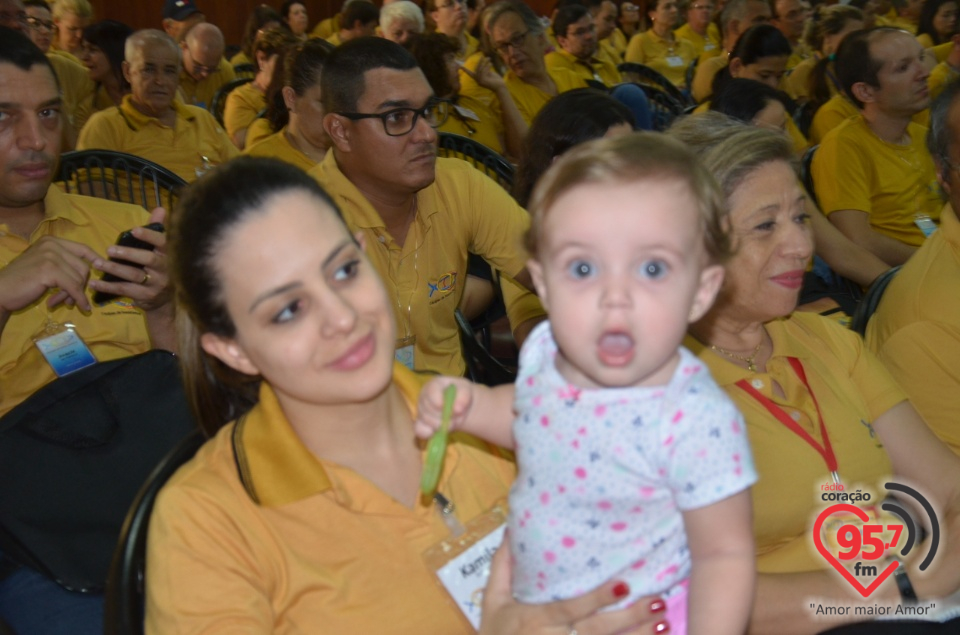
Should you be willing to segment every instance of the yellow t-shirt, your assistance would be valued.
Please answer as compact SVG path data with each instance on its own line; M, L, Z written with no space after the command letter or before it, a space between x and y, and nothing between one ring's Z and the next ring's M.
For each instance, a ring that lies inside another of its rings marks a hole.
M783 77L782 84L783 89L793 100L806 101L810 96L810 88L809 84L811 72L819 61L818 56L812 56L801 61L787 74ZM837 92L832 82L827 81L832 96Z
M955 80L960 77L960 73L951 66L945 62L939 62L932 70L928 78L928 85L931 101L941 94L948 83Z
M489 148L502 155L504 151L501 141L504 131L503 123L499 115L481 101L465 95L461 95L443 125L439 127L438 131L452 133L471 138Z
M795 45L786 65L786 70L789 71L793 69L803 61L809 59L815 55L805 43L801 42Z
M195 80L185 70L181 71L179 87L184 104L197 106L207 110L211 108L214 97L219 89L225 84L237 78L232 66L226 60L221 59L218 69L200 81Z
M868 323L865 340L870 349L874 351L909 397L912 403L932 430L956 453L960 455L960 401L956 398L960 390L960 373L956 363L960 355L960 294L955 293L960 280L960 222L948 204L941 213L940 229L932 234L896 275L885 291L877 310Z
M173 102L172 107L176 112L176 123L172 128L162 124L159 119L142 114L132 105L132 96L126 95L120 106L95 113L81 132L77 146L80 150L93 148L113 150L141 156L170 170L189 182L197 179L197 170L204 168L203 155L213 164L220 164L238 155L238 150L210 113L200 108Z
M862 117L852 117L826 135L813 158L812 173L820 208L826 216L840 210L859 210L868 213L871 227L877 232L912 246L920 246L925 236L914 223L914 215L918 213L929 215L934 222L938 221L942 206L933 162L925 146L926 128L911 122L908 126L910 145L890 144L877 137L870 129Z
M396 313L397 337L416 336L413 368L460 376L466 371L453 310L460 304L467 267L467 252L475 253L507 275L514 277L525 267L527 256L521 246L521 240L529 225L529 215L496 183L462 160L437 158L435 182L417 193L417 212L402 248L393 240L376 210L339 169L335 152L329 152L324 160L310 171L339 204L351 232L362 231L366 237L367 255L383 280L389 296L403 308Z
M99 86L81 102L74 117L74 121L78 131L79 132L94 113L116 106L103 86Z
M674 31L674 34L677 39L684 39L693 44L697 58L702 60L704 55L711 57L718 55L722 52L721 45L721 40L718 29L715 23L711 22L707 27L706 36L701 35L692 29L689 23L686 23Z
M522 80L511 71L508 71L504 78L505 83L512 96L517 107L527 124L530 125L535 116L554 95L550 95L539 88ZM548 73L556 85L558 94L578 88L587 87L585 80L580 76L568 70L560 68L548 70Z
M695 101L702 102L712 96L712 85L716 74L728 65L728 58L726 54L704 59L702 57L697 65L692 82L691 93Z
M248 145L242 154L258 157L270 157L279 159L292 164L307 172L318 164L290 143L286 136L285 129L264 138L252 145Z
M265 95L255 86L253 81L233 89L227 97L224 113L224 126L228 135L232 138L236 132L248 128L266 106Z
M916 32L918 25L909 19L895 14L892 18L889 16L885 18L885 26L887 26L904 30L912 34L916 34Z
M690 336L684 342L708 366L712 376L733 400L745 419L759 479L752 489L758 572L763 573L789 573L825 569L828 565L811 540L814 521L821 510L835 503L822 501L821 485L833 482L822 455L772 415L761 403L735 384L745 378L758 391L793 417L816 441L822 442L816 405L788 361L789 356L800 360L810 388L819 406L838 464L838 473L848 493L859 489L872 492L872 502L880 502L884 479L892 473L889 458L870 426L878 417L906 398L879 361L869 352L858 335L815 313L797 313L765 324L773 343L773 353L764 373L752 373L728 361ZM786 398L779 397L772 389L773 380L782 387Z
M93 305L93 291L88 288L87 293L94 310L88 314L63 303L52 309L45 304L54 291L49 291L31 305L12 314L3 331L3 344L0 348L0 415L5 414L40 388L56 378L54 371L41 354L33 341L48 321L74 324L78 335L86 344L98 361L108 361L140 353L150 349L151 345L143 312L124 297L101 306ZM51 185L44 199L45 216L28 241L10 232L6 224L0 223L0 262L4 267L44 236L54 236L86 245L102 257L107 258L106 248L115 243L120 233L149 222L148 215L143 208L87 196L65 194L56 185Z
M325 38L328 43L335 47L341 45L342 41L339 34L339 31L338 31L328 36L330 37Z
M351 469L318 458L306 448L290 426L271 388L262 386L259 404L238 422L226 426L171 478L159 495L149 527L146 614L146 631L149 635L222 629L289 635L307 633L435 633L467 635L476 633L421 557L424 551L450 536L450 530L433 502L418 495L414 501L398 502ZM506 496L516 468L504 452L461 433L452 433L438 489L454 505L456 518L464 525L486 512ZM424 379L397 365L393 380L404 396L412 414Z
M626 36L621 29L615 28L609 37L601 41L601 43L608 43L621 59L625 53L628 43Z
M933 46L927 51L934 56L935 60L939 63L946 61L953 48L953 41L948 41L938 45Z
M489 106L493 108L493 102L498 102L496 95L488 89L479 85L474 78L467 74L464 70L460 70L458 74L460 82L460 90L458 94L480 100ZM478 51L464 60L463 66L474 73L485 56L483 52Z
M859 112L855 105L844 96L838 93L829 100L816 111L811 124L809 135L811 144L819 144L828 133L849 118L855 116L859 116Z
M272 128L268 119L262 117L254 120L248 128L246 140L246 147L249 147L275 133Z
M334 33L338 33L341 27L341 14L338 13L332 17L324 19L316 25L311 34L311 37L325 39L334 34Z
M686 88L686 72L688 67L697 56L694 44L682 38L675 38L675 42L671 43L655 34L652 29L633 36L628 45L624 61L643 64L657 71L663 75L673 84L681 89Z
M233 67L240 65L253 63L247 55L246 53L241 50L241 51L236 54L229 60L229 64Z
M613 86L621 82L620 74L615 64L605 57L593 57L589 62L580 60L565 50L559 49L545 55L545 62L549 73L558 68L565 69L580 76L585 80L599 81L608 86Z

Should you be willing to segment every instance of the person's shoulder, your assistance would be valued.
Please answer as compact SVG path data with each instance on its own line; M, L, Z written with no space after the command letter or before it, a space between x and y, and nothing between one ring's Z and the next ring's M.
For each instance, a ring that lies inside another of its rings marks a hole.
M868 130L863 122L862 117L858 115L848 117L841 122L825 134L819 145L818 154L826 149L841 148L852 144L859 145L864 138L868 137Z
M231 423L220 429L215 436L204 443L193 457L181 466L165 484L158 498L158 507L174 507L180 510L186 500L201 498L205 501L217 501L220 505L227 504L231 499L246 498L251 504L255 504L243 488L233 450L233 436L236 423Z
M802 342L812 351L824 350L818 343L827 343L826 350L835 352L845 347L851 347L858 350L862 348L862 339L857 333L841 325L837 321L813 312L796 311L789 316L774 323L781 325L787 337L795 338Z
M89 129L94 129L108 127L114 127L125 122L120 107L114 106L96 112L91 114L84 127L83 131L85 132Z

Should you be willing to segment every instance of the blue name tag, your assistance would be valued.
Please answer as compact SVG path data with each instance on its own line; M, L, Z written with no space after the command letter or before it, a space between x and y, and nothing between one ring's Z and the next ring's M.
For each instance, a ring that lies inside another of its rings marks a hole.
M96 363L97 361L90 350L72 328L63 328L65 329L46 337L35 340L36 345L56 374L61 377Z

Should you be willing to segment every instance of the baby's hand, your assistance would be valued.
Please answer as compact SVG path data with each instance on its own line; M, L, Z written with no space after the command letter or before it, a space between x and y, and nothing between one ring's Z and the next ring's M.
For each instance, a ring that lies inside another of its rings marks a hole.
M473 403L473 391L476 386L468 380L455 377L439 377L429 381L420 392L417 416L415 423L415 434L421 438L430 438L441 426L444 396L444 391L448 385L454 384L457 389L450 426L451 431L461 429Z

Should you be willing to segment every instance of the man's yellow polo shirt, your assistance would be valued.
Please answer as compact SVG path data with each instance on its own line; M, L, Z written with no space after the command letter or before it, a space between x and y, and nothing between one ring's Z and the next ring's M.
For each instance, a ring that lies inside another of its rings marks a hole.
M225 59L221 58L217 70L198 81L193 78L184 70L180 70L180 93L183 97L183 103L209 110L213 105L213 98L223 85L236 79L237 75L230 64Z
M380 275L393 304L400 307L396 312L397 337L416 336L414 369L463 376L465 369L454 312L460 302L467 273L467 252L475 253L512 278L524 269L527 257L521 245L522 238L529 226L529 216L504 189L469 164L459 159L437 158L435 182L417 193L417 213L402 247L394 241L377 211L339 169L335 152L328 152L324 160L309 172L333 197L340 207L351 232L362 231L366 238L367 255Z
M85 314L76 307L62 303L50 310L45 302L56 292L52 289L28 307L12 313L4 329L0 349L0 415L4 414L43 386L56 378L54 371L41 354L33 341L48 321L60 324L71 323L98 361L107 361L140 353L150 349L151 345L143 313L127 299L120 298L102 306L93 305L92 313ZM50 186L44 200L45 216L28 241L10 232L6 224L0 224L0 266L5 267L43 236L52 236L84 244L106 259L106 249L115 243L120 233L149 222L148 215L143 208L86 196L64 194L57 186ZM87 294L92 305L93 290L88 289Z
M721 38L717 27L715 23L709 22L706 32L706 36L701 35L692 29L688 22L674 31L674 34L677 39L684 39L693 44L696 54L696 58L702 61L705 57L713 57L722 53L721 42Z
M339 33L341 26L341 13L337 13L332 17L324 19L315 26L311 34L311 37L326 39L335 33Z
M673 43L659 37L652 29L633 36L628 45L624 61L643 64L657 71L666 77L675 86L682 89L686 87L686 71L693 60L697 58L695 45L687 40L676 37Z
M825 216L841 210L858 210L868 213L870 226L877 232L912 246L920 246L925 236L914 223L914 214L927 214L934 222L938 221L942 205L933 162L925 145L926 128L911 122L907 129L910 139L909 145L890 144L882 140L871 131L861 115L848 119L825 136L813 158L812 173L819 205Z
M689 335L683 343L707 365L713 378L726 391L744 417L759 479L751 489L758 568L759 573L789 573L825 569L828 565L811 540L813 523L820 511L834 503L821 500L821 485L833 482L822 456L735 383L743 379L794 418L817 442L822 442L817 411L818 404L838 463L838 472L847 492L869 488L879 505L884 480L892 473L890 461L871 426L878 417L905 399L899 387L855 333L818 314L795 312L791 316L773 320L765 325L773 344L773 353L764 373L754 373L735 365ZM795 356L802 365L816 404L787 360ZM786 395L782 398L772 389L775 381Z
M203 155L213 164L220 164L238 155L238 150L210 113L195 106L184 105L174 100L171 107L176 111L176 123L172 128L162 124L159 119L142 114L133 105L131 96L127 95L118 107L95 113L81 132L77 146L80 150L94 148L120 151L143 157L172 171L189 182L197 179L197 170L204 168Z
M579 75L585 80L592 80L599 81L608 86L614 86L622 80L615 64L605 57L594 56L588 61L579 59L562 48L545 55L545 62L549 72L558 68L562 68Z
M617 58L622 60L628 44L626 36L619 28L615 28L608 37L600 41L601 45L607 45L615 53Z
M450 530L433 502L418 495L415 500L398 502L353 470L316 456L306 448L285 417L273 390L264 383L259 402L248 415L222 429L162 488L149 528L146 615L146 631L149 635L227 629L233 632L278 634L329 633L355 634L406 633L469 635L475 632L422 557L424 551L450 537ZM516 467L501 451L462 433L452 433L438 489L454 506L455 517L464 525L488 511L507 495ZM395 365L394 379L412 415L424 378Z
M85 125L91 116L95 113L115 106L106 89L101 84L81 102L74 116L74 121L78 131L82 130Z
M728 65L729 61L727 54L723 54L714 57L710 57L705 59L701 58L697 65L691 87L691 95L698 103L707 100L712 96L713 88L713 82L716 75Z
M287 138L284 129L261 140L245 149L243 153L250 156L276 158L292 164L307 172L318 164L291 144Z
M527 124L530 125L538 112L553 96L531 84L526 83L510 70L504 77L505 83L512 96L517 107ZM586 81L579 75L563 68L554 68L547 71L556 85L558 94L574 89L587 87Z
M912 403L932 430L956 453L960 455L960 399L960 370L956 362L960 357L960 295L956 292L960 281L960 222L948 204L941 212L940 229L932 234L896 275L887 288L876 312L869 321L865 338L868 346L874 351L909 397Z
M232 138L235 133L248 128L266 106L265 96L254 84L254 82L249 82L231 91L227 98L224 113L224 126L228 135Z

